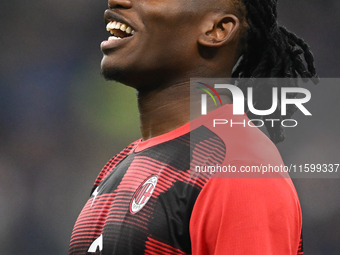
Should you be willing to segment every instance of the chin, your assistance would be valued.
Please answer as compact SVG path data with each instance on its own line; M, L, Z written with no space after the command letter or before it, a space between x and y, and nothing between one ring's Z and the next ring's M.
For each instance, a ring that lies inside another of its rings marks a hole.
M101 73L107 81L108 80L113 80L117 79L114 77L117 76L119 72L115 71L115 67L114 69L110 64L105 58L105 55L101 62Z
M130 87L136 88L137 87L133 85L135 84L128 78L131 78L131 74L129 75L128 76L127 72L121 69L113 68L103 68L102 66L101 72L104 78L108 81L113 81L118 82L122 84L126 85Z
M111 80L121 82L121 79L124 71L120 68L118 68L114 66L107 60L104 57L101 63L101 72L102 74L106 80Z
M102 68L101 71L102 74L105 79L107 80L120 81L122 75L119 71L111 69L106 68Z

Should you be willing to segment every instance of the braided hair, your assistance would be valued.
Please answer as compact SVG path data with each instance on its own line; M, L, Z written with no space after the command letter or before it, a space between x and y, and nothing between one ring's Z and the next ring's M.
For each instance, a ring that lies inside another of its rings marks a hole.
M278 25L277 18L277 0L240 0L243 4L245 9L247 28L244 45L240 53L242 57L233 72L233 78L266 78L270 77L283 78L296 78L300 77L304 79L310 78L316 80L317 76L314 64L314 59L309 47L304 40L300 38L293 33L288 31L285 27ZM245 83L239 82L239 87L244 90L251 85L257 93L254 95L253 102L257 109L268 109L268 101L271 101L271 87L264 86L260 84L256 84L255 79L250 79ZM272 126L272 123L265 122L266 127L273 142L277 143L284 140L284 133L281 125L276 125ZM282 120L286 118L290 118L295 111L295 107L290 107L285 117L280 116L280 103L277 110L269 117ZM292 79L286 79L291 81L283 86L297 86L297 82ZM247 112L249 117L256 117L251 113ZM268 96L269 100L266 100Z

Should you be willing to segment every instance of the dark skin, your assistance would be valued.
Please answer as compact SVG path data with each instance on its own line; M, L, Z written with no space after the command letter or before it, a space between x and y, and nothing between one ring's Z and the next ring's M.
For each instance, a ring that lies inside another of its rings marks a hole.
M140 115L142 136L144 140L166 133L190 122L190 77L230 77L234 65L239 57L239 39L241 35L242 26L240 20L234 15L232 10L225 1L215 0L210 1L202 0L108 0L109 8L105 13L105 22L118 21L132 27L135 33L131 36L118 40L112 40L104 41L101 46L104 55L101 66L104 76L108 79L115 80L135 88L138 93L138 103Z

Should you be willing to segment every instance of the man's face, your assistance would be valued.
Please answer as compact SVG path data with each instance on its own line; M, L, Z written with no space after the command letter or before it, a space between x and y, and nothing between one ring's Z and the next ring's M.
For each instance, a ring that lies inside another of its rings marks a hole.
M192 70L195 65L193 61L196 55L198 55L197 40L199 33L198 24L207 7L205 3L210 1L194 0L109 0L110 9L105 12L105 20L108 28L114 35L109 40L102 42L101 47L104 54L101 65L104 76L109 79L117 80L133 87L140 88L145 82L157 84L166 81L187 78L193 75ZM120 39L114 37L123 37Z

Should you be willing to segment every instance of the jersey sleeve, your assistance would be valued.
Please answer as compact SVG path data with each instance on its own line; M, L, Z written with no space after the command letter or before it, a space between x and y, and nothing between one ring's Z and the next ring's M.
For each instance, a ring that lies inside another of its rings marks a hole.
M297 255L300 239L302 221L299 201L294 186L289 178L266 179L262 178L243 179L221 178L211 178L202 190L195 203L190 220L190 235L193 255L219 255L226 254L235 255L244 254L261 255L265 254L286 255Z

